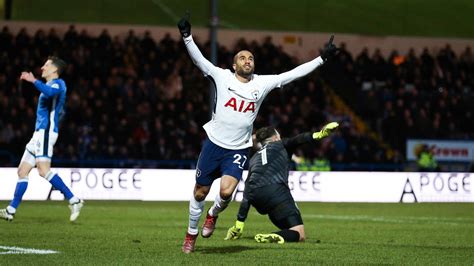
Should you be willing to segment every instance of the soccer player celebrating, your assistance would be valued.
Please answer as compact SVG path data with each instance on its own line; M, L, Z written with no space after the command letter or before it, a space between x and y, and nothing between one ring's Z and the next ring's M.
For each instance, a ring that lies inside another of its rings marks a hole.
M32 169L36 166L40 175L51 183L54 188L62 192L69 201L69 207L71 211L70 221L75 221L78 217L81 209L83 205L83 201L76 197L64 183L61 178L50 170L53 148L58 136L58 122L64 106L66 97L66 83L58 77L66 67L66 63L58 57L52 56L45 63L41 68L42 72L42 76L47 82L46 84L39 80L30 72L21 72L20 79L33 83L36 88L41 92L38 101L37 113L35 131L29 143L26 145L25 150L18 169L18 180L14 194L14 198L6 209L0 209L0 217L8 221L12 221L28 185L28 175Z
M248 178L246 179L243 199L240 206L235 225L229 229L225 240L238 239L241 237L244 227L244 223L251 205L255 207L260 214L267 214L274 225L278 227L281 231L268 234L256 234L255 241L262 243L274 243L295 242L304 241L305 237L304 227L300 212L295 203L288 186L289 166L289 161L297 146L320 140L328 136L339 124L335 122L331 122L325 126L321 131L312 133L304 133L288 139L281 139L279 134L274 127L267 127L257 130L256 135L256 140L262 144L262 148L251 157Z
M204 202L214 180L220 177L220 190L213 205L208 211L201 233L204 238L210 237L214 230L218 216L228 205L248 160L248 151L252 144L251 134L254 120L265 97L274 88L283 86L298 78L305 76L314 70L337 52L337 48L332 43L333 35L320 56L287 72L276 75L254 75L254 56L250 51L244 50L240 51L234 56L233 65L234 72L216 67L204 57L193 40L191 33L191 25L187 18L182 18L178 23L178 27L190 56L194 63L215 85L216 94L212 118L204 127L208 137L204 143L197 164L194 192L189 205L189 224L182 248L183 253L190 253L194 251L195 243L198 233L198 223L204 208Z

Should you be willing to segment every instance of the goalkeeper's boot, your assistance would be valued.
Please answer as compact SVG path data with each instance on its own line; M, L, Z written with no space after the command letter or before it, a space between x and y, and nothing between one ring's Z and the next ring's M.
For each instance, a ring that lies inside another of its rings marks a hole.
M83 200L79 200L78 202L70 204L69 207L70 211L71 209L70 221L72 222L76 221L84 204L84 202Z
M257 243L275 243L282 244L285 242L283 237L279 235L274 233L269 233L271 234L258 234L254 237Z
M202 232L201 233L202 237L206 238L210 237L213 233L215 229L216 222L218 217L216 216L212 216L208 214L202 228Z
M182 247L182 251L187 254L194 252L195 247L195 243L198 235L192 235L188 233L187 232Z
M14 213L11 213L7 210L9 209L0 209L0 217L1 219L5 219L7 221L11 221L9 222L13 221L14 217Z

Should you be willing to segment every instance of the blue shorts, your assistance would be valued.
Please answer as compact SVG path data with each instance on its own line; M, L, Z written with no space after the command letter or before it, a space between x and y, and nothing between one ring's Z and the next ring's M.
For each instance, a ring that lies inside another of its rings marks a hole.
M243 171L247 165L248 159L249 148L234 150L223 148L215 144L207 138L205 141L198 159L196 173L196 184L203 186L211 186L214 180L224 175L229 175L234 177L238 180L241 180Z

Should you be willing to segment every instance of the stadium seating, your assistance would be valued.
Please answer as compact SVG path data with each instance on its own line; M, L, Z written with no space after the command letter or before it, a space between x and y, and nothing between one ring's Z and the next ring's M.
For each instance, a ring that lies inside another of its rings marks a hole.
M12 166L17 163L34 129L35 109L38 93L28 84L20 84L17 78L23 69L39 73L39 68L48 55L57 54L68 62L69 66L64 76L68 86L68 100L58 142L55 148L55 157L62 166L100 166L192 168L198 155L205 133L201 127L209 118L209 83L191 62L182 43L167 36L160 40L154 40L150 33L137 37L132 30L124 39L109 35L106 29L98 37L92 37L85 31L77 32L74 27L60 37L54 29L40 30L32 35L25 29L13 36L5 26L0 34L0 87L5 89L0 90L0 166ZM459 58L447 47L435 55L425 52L418 57L414 53L399 55L395 52L386 60L376 50L372 56L366 50L355 58L344 49L336 59L319 71L269 95L264 104L255 123L255 128L271 124L279 128L283 136L290 136L308 130L316 130L327 121L340 120L341 128L334 137L313 147L306 147L298 151L299 155L314 157L320 149L339 170L378 170L374 165L390 165L391 170L399 170L404 160L405 139L409 137L466 139L474 137L472 119L473 107L473 60L469 48ZM283 72L297 65L296 59L285 53L268 39L261 43L240 39L232 50L220 46L218 56L221 68L230 68L234 51L245 48L254 52L256 59L256 73L271 74ZM382 143L373 136L364 134L356 125L355 116L362 118L370 130L381 136ZM354 117L345 113L337 103L338 96L354 111ZM209 54L209 43L200 43L203 53Z

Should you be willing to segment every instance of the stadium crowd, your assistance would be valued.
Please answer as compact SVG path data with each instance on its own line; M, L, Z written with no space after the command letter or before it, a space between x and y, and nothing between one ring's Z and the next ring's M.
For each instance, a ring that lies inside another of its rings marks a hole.
M458 55L454 53L449 44L434 53L430 52L428 48L424 48L418 56L412 48L405 56L393 51L387 59L382 56L380 50L376 50L370 53L366 48L354 58L344 47L337 59L333 61L327 76L331 78L334 73L340 73L341 79L333 81L339 84L334 87L345 88L337 92L347 99L357 99L357 101L347 101L384 140L395 149L404 154L406 146L406 139L410 138L427 139L450 139L463 140L474 139L474 78L474 58L470 47L466 47L464 51Z
M162 40L154 40L149 32L139 37L131 30L125 39L110 35L106 29L97 37L90 36L86 30L77 31L73 25L62 37L53 29L37 31L31 35L25 28L15 35L5 26L0 33L0 149L15 156L13 163L17 162L34 129L35 110L38 94L31 85L19 83L20 71L29 70L36 74L48 55L58 55L69 63L67 71L62 75L68 86L68 97L59 140L55 147L55 158L68 160L68 166L79 166L82 161L118 160L196 160L205 134L201 126L209 120L209 84L189 59L183 44L167 35ZM473 104L473 60L469 49L457 57L448 46L433 56L426 50L419 57L412 52L403 57L394 52L387 60L376 51L371 57L366 50L354 58L344 47L335 61L307 77L271 93L259 113L254 128L270 125L276 126L283 136L292 136L303 131L319 129L326 121L339 121L342 127L331 139L312 147L306 147L296 154L312 157L323 152L332 163L398 163L403 161L406 137L440 138L472 138L474 133L472 121ZM271 37L262 42L239 40L231 50L220 45L218 50L219 66L230 69L235 51L245 48L253 52L256 59L256 73L263 74L281 73L297 65L297 60L272 43ZM339 93L348 97L357 96L357 101L348 102L395 150L394 156L387 156L387 151L374 140L356 130L350 117L335 108L327 93L325 81L333 82ZM209 59L210 43L199 43L203 52ZM135 161L130 166L157 166ZM11 165L13 160L0 159L0 165Z

